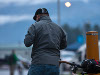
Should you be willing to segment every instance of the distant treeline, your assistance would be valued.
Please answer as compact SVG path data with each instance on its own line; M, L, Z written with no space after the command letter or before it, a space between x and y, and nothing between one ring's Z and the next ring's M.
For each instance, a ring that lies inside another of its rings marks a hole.
M74 27L70 27L70 25L66 24L65 23L62 27L65 31L67 34L67 38L68 42L67 40L68 45L69 45L77 41L77 37L80 35L83 35L84 39L86 38L86 32L91 31L97 31L98 33L98 38L100 41L100 26L97 24L96 24L92 26L91 27L91 23L86 23L82 26L84 27L77 26L79 27L72 28Z

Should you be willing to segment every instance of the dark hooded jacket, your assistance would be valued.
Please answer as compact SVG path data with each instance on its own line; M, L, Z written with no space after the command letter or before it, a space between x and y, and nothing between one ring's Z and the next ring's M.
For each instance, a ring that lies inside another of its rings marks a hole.
M57 65L58 67L59 63L60 55L60 50L66 48L67 45L66 36L65 32L63 31L61 27L56 24L52 22L49 16L41 16L40 19L40 21L36 22L37 23L31 25L28 30L27 34L25 36L24 43L26 47L30 47L33 43L32 53L31 56L32 60L32 64L44 64Z

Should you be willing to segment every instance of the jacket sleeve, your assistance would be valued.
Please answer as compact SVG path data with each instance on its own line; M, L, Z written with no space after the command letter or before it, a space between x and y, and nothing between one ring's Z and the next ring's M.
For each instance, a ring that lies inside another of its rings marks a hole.
M33 44L35 35L35 29L34 25L31 25L31 26L28 30L27 34L25 36L24 43L26 47L29 47Z
M63 49L67 47L67 41L66 34L63 30L62 35L62 37L60 45L60 49Z

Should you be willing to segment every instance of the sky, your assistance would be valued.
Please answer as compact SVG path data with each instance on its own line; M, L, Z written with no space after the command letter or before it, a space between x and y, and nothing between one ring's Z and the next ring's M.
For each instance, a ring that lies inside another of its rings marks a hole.
M20 42L22 43L24 39L25 35L27 32L27 30L32 23L33 25L35 21L33 19L33 15L34 17L35 11L39 8L47 8L49 12L50 16L50 18L51 18L53 22L57 23L57 0L0 0L0 43L16 43ZM89 21L92 24L90 25L99 24L100 26L100 0L60 0L60 9L61 21L61 25L65 24L66 23L70 25L68 26L74 27L78 27L78 26L82 27L84 24L85 23ZM65 2L68 2L66 1L71 2L71 7L67 8L65 5Z

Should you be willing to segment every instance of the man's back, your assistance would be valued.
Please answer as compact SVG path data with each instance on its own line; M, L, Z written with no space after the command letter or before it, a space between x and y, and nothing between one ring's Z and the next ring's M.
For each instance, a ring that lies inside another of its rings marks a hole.
M60 53L60 49L61 49L65 48L67 44L66 41L66 36L62 29L60 28L62 27L60 27L54 23L53 23L49 17L50 16L41 16L40 21L31 26L28 31L32 36L33 40L33 44L32 55L31 54L32 60L32 64L46 64L57 65L58 67L59 63ZM27 38L26 40L28 40Z
M52 22L50 18L49 19L49 14L46 8L39 8L36 12L33 18L36 22L37 21L34 25L30 25L32 26L28 29L28 33L25 36L24 43L26 47L30 47L33 43L32 54L31 53L32 61L32 62L28 72L28 75L59 75L59 65L60 53L60 49L62 49L66 48L67 45L66 36L64 32L59 26Z

